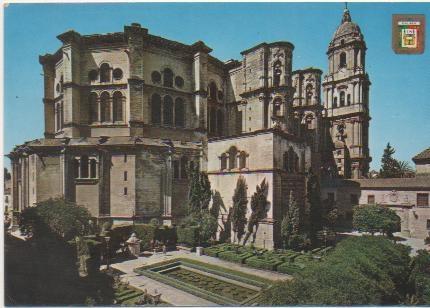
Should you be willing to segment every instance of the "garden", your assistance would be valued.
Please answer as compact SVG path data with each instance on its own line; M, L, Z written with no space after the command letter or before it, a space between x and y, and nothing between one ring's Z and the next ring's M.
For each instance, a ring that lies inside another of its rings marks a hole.
M190 259L178 258L179 259L170 260L151 265L145 266L135 269L135 272L161 282L199 297L221 305L249 305L257 303L262 289L274 283L269 280L242 272L236 271L215 265L205 263Z
M271 251L264 249L256 248L248 246L241 246L233 244L220 244L203 249L206 255L241 264L251 267L264 270L276 271L287 274L293 274L301 270L311 263L320 261L333 247L329 246L324 248L317 248L305 253L299 252L292 250L277 250Z

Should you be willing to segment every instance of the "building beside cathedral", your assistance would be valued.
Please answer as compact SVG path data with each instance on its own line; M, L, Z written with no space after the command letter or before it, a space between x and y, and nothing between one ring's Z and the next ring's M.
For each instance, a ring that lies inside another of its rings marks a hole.
M210 54L213 50L200 41L187 45L150 34L148 30L135 23L124 27L124 32L90 35L82 35L74 31L65 32L57 37L63 45L54 53L40 56L44 79L43 103L45 126L44 138L29 141L15 148L9 155L12 162L13 207L16 212L49 198L64 198L87 207L95 217L115 221L147 221L156 217L167 224L176 223L185 216L189 182L188 169L197 165L208 174L212 189L220 194L227 209L232 206L232 196L238 179L241 175L247 183L249 200L263 179L268 183L268 212L257 233L256 246L280 247L280 223L288 207L288 197L291 191L305 213L309 207L306 195L309 175L332 178L361 178L367 176L370 160L368 144L369 128L369 79L365 67L366 45L359 26L352 22L349 11L345 9L340 24L328 46L328 69L325 75L320 69L311 67L292 71L294 45L286 41L262 43L241 52L241 60L221 61ZM340 210L343 216L351 209L349 201ZM219 218L224 221L227 212Z

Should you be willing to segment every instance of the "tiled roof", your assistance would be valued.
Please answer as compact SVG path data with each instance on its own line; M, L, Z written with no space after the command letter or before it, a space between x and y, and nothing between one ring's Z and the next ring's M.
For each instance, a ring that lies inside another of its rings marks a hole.
M421 177L409 178L387 178L365 179L350 180L348 181L359 183L360 185L361 189L366 188L391 188L395 189L402 188L426 188L430 191L430 176L419 176Z
M414 162L422 160L430 160L430 148L427 148L427 149L418 154L411 159L414 161Z

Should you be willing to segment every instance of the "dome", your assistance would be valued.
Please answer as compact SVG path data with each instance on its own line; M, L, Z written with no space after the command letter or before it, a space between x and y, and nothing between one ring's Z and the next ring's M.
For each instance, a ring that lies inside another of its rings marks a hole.
M348 9L345 9L343 15L341 24L334 33L333 40L347 35L352 36L357 36L361 37L362 35L360 28L358 25L352 22L350 14Z

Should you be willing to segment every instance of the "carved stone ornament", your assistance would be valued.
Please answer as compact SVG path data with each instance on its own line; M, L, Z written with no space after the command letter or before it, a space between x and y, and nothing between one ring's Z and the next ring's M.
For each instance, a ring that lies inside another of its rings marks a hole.
M398 200L398 192L394 190L390 192L389 196L389 200L392 202L397 202Z

